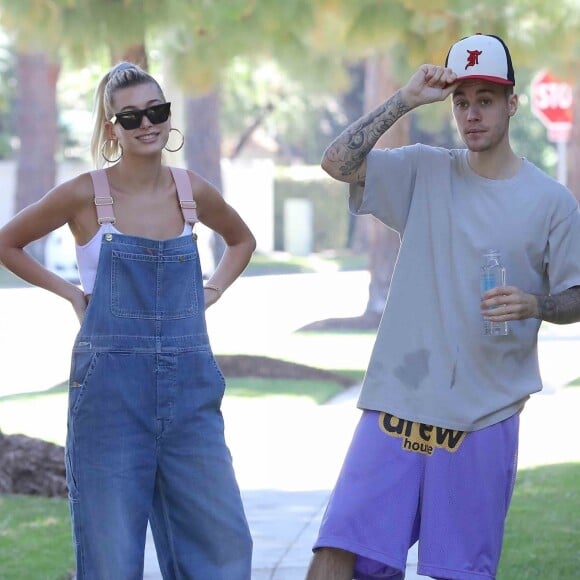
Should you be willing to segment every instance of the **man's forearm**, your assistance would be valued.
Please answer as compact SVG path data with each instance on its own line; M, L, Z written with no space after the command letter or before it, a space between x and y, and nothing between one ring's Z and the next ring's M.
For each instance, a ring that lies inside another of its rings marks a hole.
M380 137L401 117L411 109L401 98L401 92L397 91L394 95L376 109L351 125L333 141L323 155L322 166L330 175L339 180L349 182L364 181L364 170L361 174L360 170L366 157L376 144Z
M567 324L576 322L580 322L580 286L575 286L555 295L545 296L537 296L539 319L558 324Z

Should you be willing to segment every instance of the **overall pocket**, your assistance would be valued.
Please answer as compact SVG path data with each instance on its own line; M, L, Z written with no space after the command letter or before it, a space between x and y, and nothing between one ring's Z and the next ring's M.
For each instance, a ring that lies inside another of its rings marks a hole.
M87 388L88 384L96 366L98 358L98 353L90 351L75 351L72 356L71 367L69 378L69 387L68 410L70 416L74 416L78 410Z
M150 250L151 253L138 254L113 250L112 254L111 289L111 310L113 315L124 318L153 319L163 320L185 318L198 314L198 297L196 291L197 254L192 252L173 255L156 255L155 250Z

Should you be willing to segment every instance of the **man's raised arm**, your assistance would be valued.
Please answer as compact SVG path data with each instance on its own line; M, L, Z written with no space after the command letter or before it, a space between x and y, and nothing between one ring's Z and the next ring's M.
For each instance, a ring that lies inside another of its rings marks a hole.
M376 144L381 136L401 117L410 110L420 105L443 100L453 91L456 75L449 69L432 65L422 65L405 86L393 95L388 100L373 111L352 124L339 135L329 146L324 153L321 165L324 170L335 179L349 183L364 183L366 174L366 157Z

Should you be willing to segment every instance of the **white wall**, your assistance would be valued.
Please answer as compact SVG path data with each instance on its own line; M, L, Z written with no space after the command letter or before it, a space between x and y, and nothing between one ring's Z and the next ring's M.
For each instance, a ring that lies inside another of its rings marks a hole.
M258 251L268 252L274 250L274 162L269 159L241 159L233 161L225 159L222 163L223 193L228 203L234 207L248 225L256 238Z

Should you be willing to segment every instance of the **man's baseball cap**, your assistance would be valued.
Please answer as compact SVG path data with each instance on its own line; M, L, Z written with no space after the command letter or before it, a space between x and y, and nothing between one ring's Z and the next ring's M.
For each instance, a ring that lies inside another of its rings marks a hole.
M456 73L458 80L478 79L505 85L515 85L515 75L509 50L503 40L497 36L478 33L461 39L450 48L444 65Z

